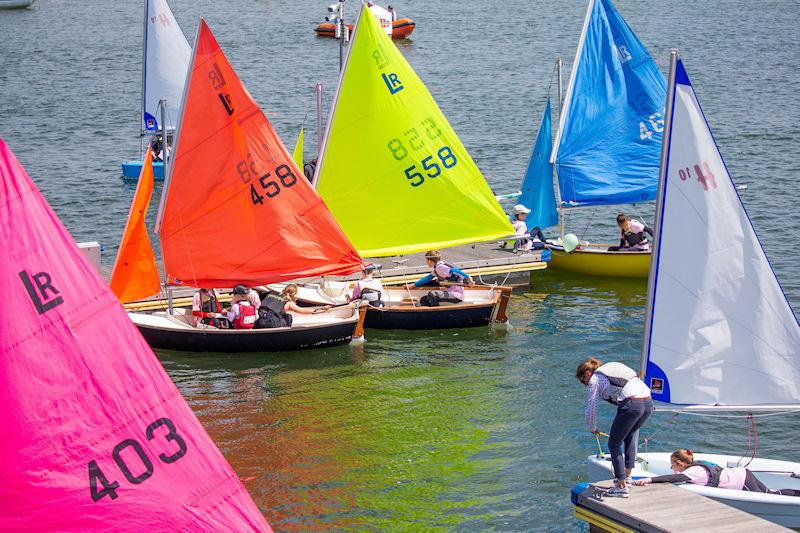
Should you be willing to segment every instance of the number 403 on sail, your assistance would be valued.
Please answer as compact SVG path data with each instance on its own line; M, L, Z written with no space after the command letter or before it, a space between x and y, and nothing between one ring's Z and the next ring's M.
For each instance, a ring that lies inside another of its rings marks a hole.
M664 126L664 120L662 112L657 112L650 115L646 121L640 121L639 127L640 131L640 140L651 139L653 138L653 133L659 133L663 132Z

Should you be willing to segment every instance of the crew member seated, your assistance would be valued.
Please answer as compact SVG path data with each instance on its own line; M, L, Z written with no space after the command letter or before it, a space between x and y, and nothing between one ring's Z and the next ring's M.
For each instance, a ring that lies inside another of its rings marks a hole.
M328 305L309 307L300 307L297 303L297 296L298 288L296 284L289 284L282 291L281 295L286 302L284 308L286 312L300 314L315 314L329 310L332 306Z
M513 218L512 225L518 238L514 242L513 252L517 252L526 253L532 250L538 250L546 248L546 239L539 226L535 226L529 233L525 220L530 210L522 204L518 204L513 207Z
M608 247L608 251L647 251L650 249L647 235L653 237L653 230L637 220L632 219L623 213L619 213L616 218L618 226L620 227L620 242L619 246Z
M430 284L447 283L447 290L433 290L419 300L421 305L435 307L441 302L459 303L464 300L464 283L470 286L475 286L472 278L460 269L442 260L441 254L435 250L426 251L425 257L427 265L432 269L431 273L412 284L405 284L407 289L419 287Z
M293 322L293 318L291 314L287 312L285 308L287 300L278 295L268 294L261 301L258 310L258 317L254 327L261 329L283 327L290 327Z
M222 329L229 329L229 324L226 318L223 317L221 305L219 303L218 295L215 289L201 288L193 295L192 304L192 310L193 326L197 327L202 324L209 325Z
M355 283L352 294L346 297L348 301L359 299L366 301L371 307L385 307L384 299L385 293L381 281L372 277L378 266L370 262L363 264L362 273L362 278Z
M232 324L234 329L252 329L256 321L256 309L247 298L249 290L245 285L237 285L233 290L231 307L226 313L228 321Z

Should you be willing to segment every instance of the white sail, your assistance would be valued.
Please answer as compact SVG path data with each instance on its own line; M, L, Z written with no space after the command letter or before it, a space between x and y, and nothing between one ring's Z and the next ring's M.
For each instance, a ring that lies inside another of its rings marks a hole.
M800 399L800 327L767 259L717 147L682 63L678 59L672 98L672 114L661 178L660 217L657 221L657 244L651 269L650 302L643 354L646 365L646 379L655 399L675 404L692 405L796 408Z
M163 99L167 100L167 130L174 130L181 102L184 83L189 62L191 49L166 0L146 0L144 27L143 103L143 118L142 129L148 131L161 130L159 106L159 100Z

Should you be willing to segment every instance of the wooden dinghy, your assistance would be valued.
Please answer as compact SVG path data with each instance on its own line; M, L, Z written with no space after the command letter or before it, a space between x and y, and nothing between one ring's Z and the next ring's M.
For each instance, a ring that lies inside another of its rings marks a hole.
M420 299L435 287L422 287L414 289L408 289L401 287L385 287L384 307L363 307L367 310L364 328L387 329L406 329L411 330L460 328L486 326L492 323L504 323L509 320L506 311L512 288L504 286L492 287L464 287L465 299L462 303L450 303L442 302L436 307L426 307L419 304ZM322 284L307 283L298 285L298 305L339 305L346 302L346 295L351 293L351 284L347 282L326 281ZM273 284L268 286L271 291L279 294L286 284Z
M584 275L626 278L637 278L646 279L650 268L651 251L608 251L609 245L583 243L572 252L566 252L561 245L550 243L551 259L551 266L556 269Z

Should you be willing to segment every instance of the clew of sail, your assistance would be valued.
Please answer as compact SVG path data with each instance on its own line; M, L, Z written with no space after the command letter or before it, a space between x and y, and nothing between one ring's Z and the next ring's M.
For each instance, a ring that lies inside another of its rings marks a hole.
M666 84L663 76L646 49L609 0L590 0L582 34L573 66L551 160L556 166L562 204L567 206L604 205L638 202L655 199L662 134Z
M4 233L4 253L0 255L0 277L5 309L0 315L0 374L3 410L0 416L0 477L0 531L99 531L111 528L128 531L271 531L261 513L101 277L96 273L4 142L0 139L0 220Z
M168 112L166 130L174 130L176 125L174 118L180 107L184 83L191 53L191 49L166 0L146 0L144 24L143 100L142 98L143 131L159 131L163 128L160 123L159 100L166 99Z
M148 297L158 293L160 289L160 282L155 258L146 228L145 219L154 186L154 178L152 160L152 152L149 148L144 157L144 162L132 203L109 285L111 289L123 304Z
M676 404L729 407L745 405L747 409L797 406L800 402L800 327L762 248L717 147L682 62L678 59L675 71L674 96L667 102L669 116L656 227L656 245L652 262L643 357L647 381L655 399Z
M404 254L474 242L493 240L513 235L513 229L481 173L423 83L374 18L363 5L336 94L315 179L316 186L345 232L362 255L371 257Z
M170 283L214 287L229 287L239 283L257 285L324 275L344 275L360 270L361 260L320 197L304 177L262 111L237 76L205 22L200 19L170 171L162 199L163 209L158 219L165 269Z
M549 97L539 131L521 188L522 193L517 201L532 210L526 221L529 228L537 226L544 228L558 224L558 211L555 200L553 181L553 165L548 161L553 148L551 121L551 106Z

